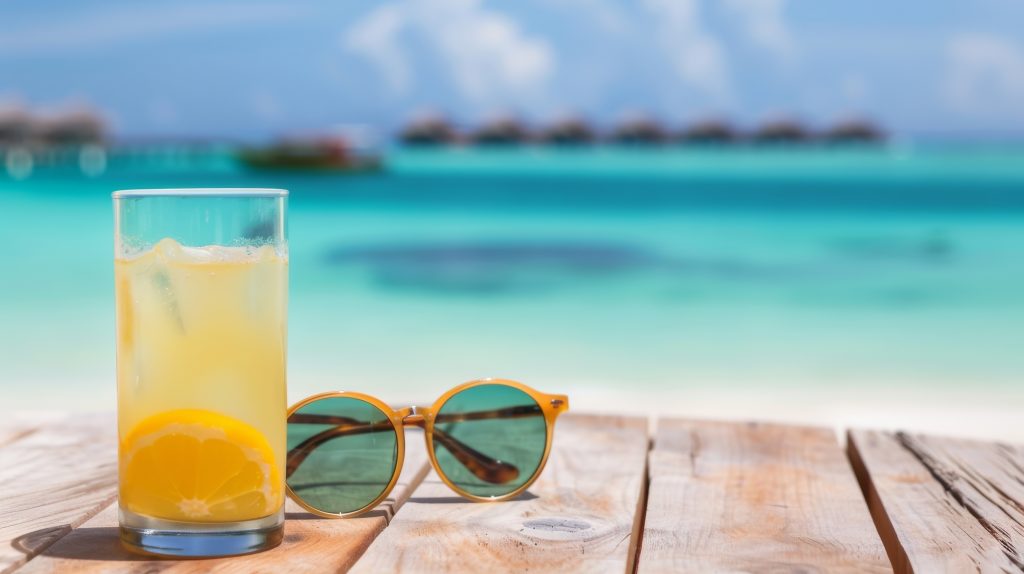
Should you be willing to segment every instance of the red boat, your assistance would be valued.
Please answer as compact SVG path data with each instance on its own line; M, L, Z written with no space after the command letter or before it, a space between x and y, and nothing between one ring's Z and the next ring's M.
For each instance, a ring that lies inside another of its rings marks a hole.
M246 167L257 169L294 170L356 172L370 172L382 170L382 162L378 155L359 152L345 139L340 137L322 136L323 137L287 139L266 147L241 149L237 157Z

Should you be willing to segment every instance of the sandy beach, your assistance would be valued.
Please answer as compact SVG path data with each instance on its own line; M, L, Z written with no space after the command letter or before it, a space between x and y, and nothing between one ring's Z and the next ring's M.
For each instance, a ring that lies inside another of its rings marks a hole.
M631 415L649 418L655 427L659 418L682 418L733 421L769 422L829 427L841 435L850 428L904 431L1024 444L1024 425L1020 425L1020 413L1024 411L1024 392L1010 388L971 391L966 383L963 389L919 389L895 382L887 385L865 384L860 388L831 389L740 387L718 390L697 388L652 392L641 389L629 390L629 382L624 382L616 389L584 382L561 384L546 382L537 386L545 391L566 393L570 395L572 413ZM2 419L6 426L17 426L22 421L56 420L63 416L109 416L114 420L115 393L112 382L91 392L68 392L60 401L65 408L55 409L28 393L7 394ZM447 388L396 391L353 385L330 384L325 376L322 384L292 385L288 401L293 402L315 392L337 389L362 391L378 396L394 406L428 405Z

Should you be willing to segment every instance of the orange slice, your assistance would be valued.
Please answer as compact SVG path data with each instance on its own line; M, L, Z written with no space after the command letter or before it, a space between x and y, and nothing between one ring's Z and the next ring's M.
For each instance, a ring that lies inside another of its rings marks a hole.
M255 428L239 420L214 412L195 409L181 409L154 415L142 421L122 440L120 502L127 509L138 514L171 520L194 522L219 522L248 520L268 516L279 509L282 501L282 484L272 449L262 434Z

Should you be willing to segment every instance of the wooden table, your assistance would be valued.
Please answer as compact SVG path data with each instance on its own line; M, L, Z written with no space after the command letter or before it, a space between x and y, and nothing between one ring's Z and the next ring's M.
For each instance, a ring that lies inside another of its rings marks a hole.
M317 519L288 503L285 542L276 549L244 557L192 561L148 560L123 551L118 542L116 510L116 460L113 416L72 417L29 423L29 416L0 424L0 572L337 572L689 572L738 571L805 572L828 571L863 572L1024 571L1024 449L1018 446L855 429L845 436L845 448L831 429L767 424L660 419L653 437L646 419L569 414L560 421L549 466L529 493L510 503L467 503L446 489L428 467L422 447L410 449L400 483L380 509L354 520Z

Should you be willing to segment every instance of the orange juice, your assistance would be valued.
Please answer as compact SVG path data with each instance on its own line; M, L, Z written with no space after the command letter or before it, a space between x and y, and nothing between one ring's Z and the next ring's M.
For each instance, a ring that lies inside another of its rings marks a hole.
M255 247L187 247L165 238L153 248L135 257L115 259L117 326L120 503L123 515L179 523L216 523L254 520L280 513L283 504L286 431L286 344L287 256L270 245Z

